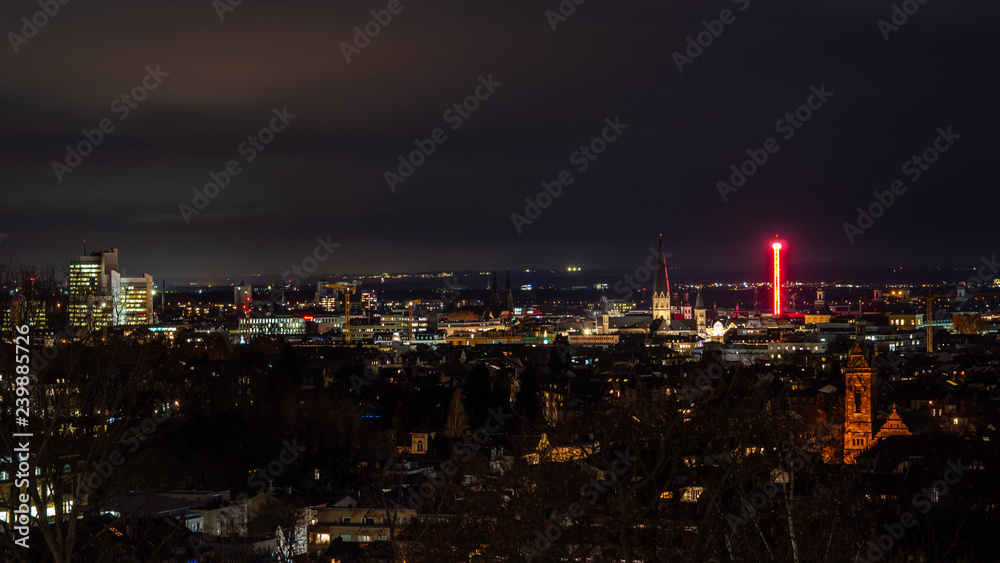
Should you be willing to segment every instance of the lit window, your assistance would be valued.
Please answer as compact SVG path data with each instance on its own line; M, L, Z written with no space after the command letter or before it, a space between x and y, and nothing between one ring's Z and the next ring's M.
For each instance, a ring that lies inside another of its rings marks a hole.
M685 502L692 503L697 502L704 489L703 487L688 487L684 489L684 491L680 502Z

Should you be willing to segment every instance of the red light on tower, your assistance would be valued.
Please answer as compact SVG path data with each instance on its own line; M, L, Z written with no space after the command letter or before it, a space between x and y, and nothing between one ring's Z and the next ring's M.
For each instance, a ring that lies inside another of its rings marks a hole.
M772 247L774 253L773 258L773 280L774 300L773 304L775 316L779 316L781 312L780 289L780 251L782 247L781 243L775 242Z

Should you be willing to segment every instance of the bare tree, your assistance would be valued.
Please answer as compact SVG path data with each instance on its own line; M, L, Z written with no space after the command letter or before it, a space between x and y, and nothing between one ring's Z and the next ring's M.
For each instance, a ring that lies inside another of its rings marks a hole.
M84 339L75 341L75 333L63 331L56 334L49 346L42 346L41 337L49 327L46 303L58 299L59 287L52 268L24 266L12 261L0 267L0 284L9 291L0 291L0 305L5 311L26 312L7 316L0 332L7 335L25 331L30 346L28 379L3 380L2 395L6 415L0 423L0 439L7 451L29 450L24 456L7 458L0 466L16 478L12 486L5 487L3 500L9 508L27 505L32 514L24 518L40 537L47 558L58 563L72 563L78 553L87 552L104 540L106 533L86 530L83 517L89 504L114 494L113 484L117 469L166 415L161 401L155 400L142 369L146 361L143 348L106 332L91 331ZM26 356L13 340L5 339L0 349L0 364L6 373L17 373ZM10 557L26 562L30 556L13 527L6 527L0 541ZM27 410L17 413L18 398Z

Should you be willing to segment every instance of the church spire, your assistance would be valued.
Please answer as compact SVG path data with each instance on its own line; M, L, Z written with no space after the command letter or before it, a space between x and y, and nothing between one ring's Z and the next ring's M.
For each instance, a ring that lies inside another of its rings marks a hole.
M506 274L505 286L504 291L503 297L505 310L513 312L513 291L510 284L510 272L508 267Z
M653 319L661 318L669 322L672 318L670 306L670 293L669 282L665 260L665 254L663 248L662 233L660 233L659 245L657 255L657 263L653 287L652 303Z
M502 310L503 303L501 297L497 281L497 274L495 268L492 273L492 276L490 284L490 294L489 301L484 314L484 318L497 318Z
M698 292L694 308L694 317L696 321L696 325L699 332L704 332L707 328L707 312L702 294L702 289L700 285L698 288Z

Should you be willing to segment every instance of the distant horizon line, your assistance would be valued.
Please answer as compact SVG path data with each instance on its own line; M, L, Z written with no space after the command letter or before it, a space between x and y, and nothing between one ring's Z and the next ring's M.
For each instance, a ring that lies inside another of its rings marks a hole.
M570 265L557 268L498 268L434 269L414 271L325 273L310 274L311 283L326 278L348 278L365 279L392 278L404 281L408 278L423 277L430 279L457 276L467 277L471 274L484 275L514 273L544 274L573 276L626 274L637 269L626 266L609 266L589 268L576 265ZM838 270L843 277L845 268L855 274L872 270L881 270L885 274L916 270L924 272L939 270L958 272L976 271L976 266L895 264L863 262L859 263L828 261L812 261L785 265L785 269L794 280L796 271L801 272L816 270ZM770 268L764 264L759 267L728 267L710 264L666 266L669 271L701 276L724 276L747 275L761 278L759 284L770 278ZM137 271L150 274L156 283L163 280L194 282L218 279L226 280L226 284L248 279L264 279L275 281L282 279L280 273L196 274L159 275L133 268L119 268L119 273ZM64 270L62 275L68 275L67 264L41 264ZM795 281L793 283L831 283L823 280ZM8 255L8 261L15 259L14 255ZM568 267L580 268L569 272ZM735 283L718 281L714 283Z

